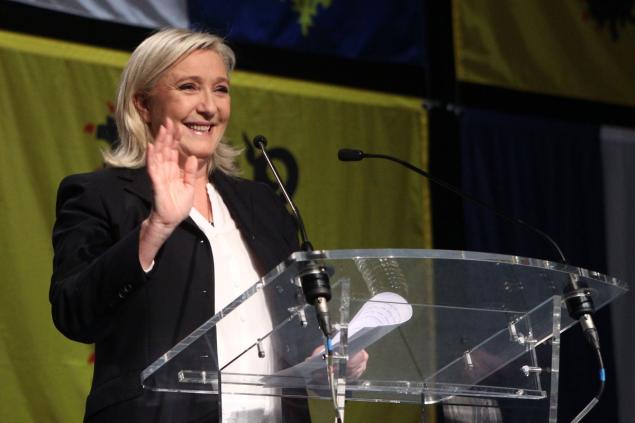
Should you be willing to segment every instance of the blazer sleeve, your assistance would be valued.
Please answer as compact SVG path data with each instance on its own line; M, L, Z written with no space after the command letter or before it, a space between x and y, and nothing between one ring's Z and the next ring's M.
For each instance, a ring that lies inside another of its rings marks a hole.
M56 210L56 220L53 230L53 246L54 250L53 271L49 295L54 324L66 337L80 342L93 343L108 335L117 309L135 290L146 282L147 277L138 260L139 237L139 227L120 236L114 221L113 209L107 205L117 203L116 198L107 198L106 192L109 186L98 173L70 176L61 182L58 192Z

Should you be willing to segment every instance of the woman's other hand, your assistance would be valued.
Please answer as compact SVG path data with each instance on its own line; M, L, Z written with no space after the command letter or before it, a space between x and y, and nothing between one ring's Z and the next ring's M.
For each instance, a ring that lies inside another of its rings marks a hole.
M351 356L350 356L347 362L347 378L352 379L357 379L366 371L369 355L364 348ZM323 346L319 346L314 350L309 358L317 355L325 353Z
M369 355L366 350L362 349L349 358L347 365L347 377L353 379L357 379L366 371Z

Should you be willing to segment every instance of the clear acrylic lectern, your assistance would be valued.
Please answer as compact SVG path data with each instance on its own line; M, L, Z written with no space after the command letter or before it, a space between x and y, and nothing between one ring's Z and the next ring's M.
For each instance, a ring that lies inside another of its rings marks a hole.
M334 338L335 374L339 401L401 402L427 404L458 396L541 400L545 404L545 420L556 420L560 333L575 323L567 316L562 299L563 290L572 277L578 277L592 295L596 308L600 308L628 290L624 283L601 274L549 261L510 256L458 251L385 249L381 250L339 250L295 253L235 300L146 368L141 375L144 388L158 391L248 395L287 396L327 399L332 397L320 348L323 341L312 307L305 303L297 276L309 263L324 266L331 275L332 298L329 307L337 332ZM358 378L347 377L346 359L364 348L369 355L366 371ZM248 337L231 332L237 319L247 319L257 336ZM231 340L231 348L216 348L218 338Z

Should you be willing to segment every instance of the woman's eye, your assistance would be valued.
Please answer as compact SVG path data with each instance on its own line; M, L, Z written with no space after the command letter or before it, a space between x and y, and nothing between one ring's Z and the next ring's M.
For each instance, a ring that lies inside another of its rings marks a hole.
M184 83L186 84L182 84L177 87L181 90L193 90L196 88L195 84L189 83Z
M229 93L229 87L225 85L220 85L215 88L215 91L223 93Z

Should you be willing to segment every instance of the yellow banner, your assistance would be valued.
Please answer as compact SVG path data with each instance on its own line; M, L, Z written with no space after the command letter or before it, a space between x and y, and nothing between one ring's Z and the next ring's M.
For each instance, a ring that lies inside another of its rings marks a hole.
M611 8L611 2L586 2L578 0L553 1L549 0L515 1L483 0L453 0L455 56L457 78L462 81L546 94L631 106L635 106L635 56L633 48L635 44L635 24L632 17L635 13L635 8Z
M52 256L50 237L54 216L56 188L62 177L72 173L91 171L101 166L100 150L113 141L113 103L119 76L128 54L5 32L0 32L0 220L4 224L0 237L0 274L2 278L0 298L0 371L3 387L0 391L0 422L80 422L92 372L92 347L67 340L52 325L48 295ZM293 189L315 247L323 249L392 247L430 248L431 234L427 185L416 175L393 164L381 162L342 163L337 160L337 149L348 146L372 152L389 152L421 166L427 166L426 116L420 100L238 72L234 73L232 83L232 121L227 135L239 146L259 133L267 136L273 157ZM260 156L247 148L242 161L244 176L250 177L264 170ZM403 421L409 412L416 421L416 408L399 411Z

